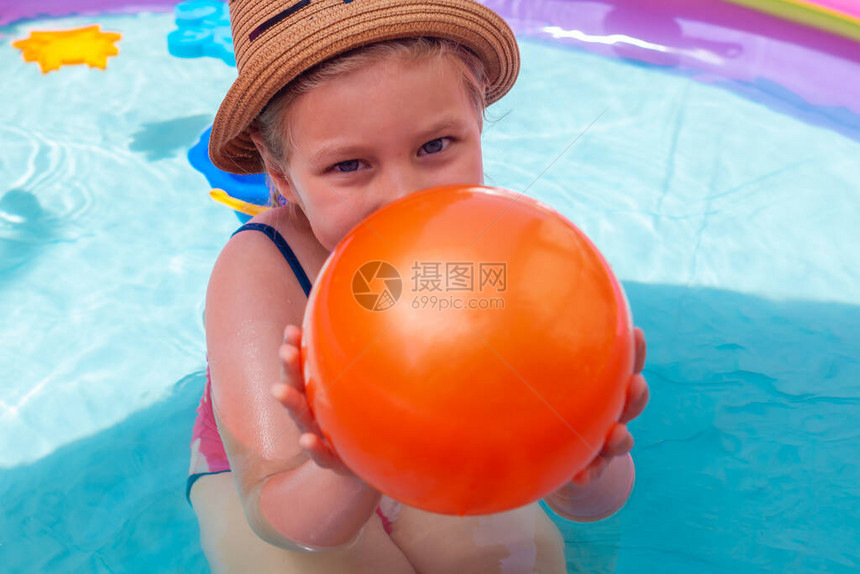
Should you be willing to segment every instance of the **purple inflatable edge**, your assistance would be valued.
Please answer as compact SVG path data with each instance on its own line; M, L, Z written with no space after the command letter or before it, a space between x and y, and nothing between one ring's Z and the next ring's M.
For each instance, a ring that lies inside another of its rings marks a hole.
M23 0L0 0L0 26L5 26L19 21L40 18L60 17L74 15L91 15L109 13L132 13L144 11L169 11L183 0L38 0L34 2Z
M544 0L525 2L521 0L479 0L505 18L520 36L549 39L609 57L620 57L653 65L670 67L692 75L701 81L724 84L733 83L748 97L752 97L758 86L765 84L768 92L762 98L781 98L780 91L798 96L802 102L818 107L807 119L839 129L841 123L827 118L844 117L843 110L860 119L860 50L857 42L721 0ZM183 0L42 0L37 7L20 0L0 0L0 26L32 18L148 11L168 11ZM645 41L637 44L606 39L625 36ZM860 124L852 119L851 136L857 138Z
M514 0L483 0L484 4L498 12L520 36L548 39L601 55L672 68L706 82L723 84L734 83L749 98L753 87L764 84L777 86L800 97L803 102L824 109L833 109L836 114L842 109L860 117L860 44L849 39L720 0L544 0L533 2ZM644 41L635 43L625 42L624 36Z

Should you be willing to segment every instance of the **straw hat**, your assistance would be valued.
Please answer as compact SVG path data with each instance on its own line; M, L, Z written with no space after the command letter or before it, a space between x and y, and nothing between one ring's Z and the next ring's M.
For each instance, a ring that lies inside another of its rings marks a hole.
M513 86L519 69L519 53L513 33L504 20L490 9L473 0L232 0L230 4L231 22L239 76L228 92L215 118L210 139L210 156L216 166L232 173L258 173L264 171L264 165L248 134L248 127L261 110L282 87L308 69L334 56L365 45L391 39L421 36L436 37L453 40L471 49L484 63L489 81L487 96L488 104L497 101Z

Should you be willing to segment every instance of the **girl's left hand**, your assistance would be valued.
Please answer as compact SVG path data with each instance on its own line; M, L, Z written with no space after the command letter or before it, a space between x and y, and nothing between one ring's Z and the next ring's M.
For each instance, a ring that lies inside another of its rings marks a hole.
M300 432L299 445L318 466L329 469L341 475L355 476L340 458L325 438L311 410L306 393L305 383L301 368L301 345L302 331L298 326L290 325L285 328L283 343L278 352L282 363L280 383L273 386L272 395L286 408Z
M642 413L649 399L649 389L646 381L641 373L644 366L646 355L646 344L643 332L638 328L634 328L635 346L634 370L628 387L625 404L621 416L610 432L599 454L582 470L573 477L572 482L578 486L584 486L599 477L614 457L626 455L632 448L634 443L633 438L627 428L627 423Z

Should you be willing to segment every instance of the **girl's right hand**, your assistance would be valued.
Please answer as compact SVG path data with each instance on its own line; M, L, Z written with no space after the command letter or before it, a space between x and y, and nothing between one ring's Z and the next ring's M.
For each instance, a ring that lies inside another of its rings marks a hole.
M278 351L282 363L281 382L272 386L272 394L288 411L300 432L299 444L315 463L319 466L347 476L355 476L353 472L347 467L324 437L318 424L310 408L305 390L304 378L301 369L300 349L302 333L301 329L293 325L287 325L284 334L284 341Z

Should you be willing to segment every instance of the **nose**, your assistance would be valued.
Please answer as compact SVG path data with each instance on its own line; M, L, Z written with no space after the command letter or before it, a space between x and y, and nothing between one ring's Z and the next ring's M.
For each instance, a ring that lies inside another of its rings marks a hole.
M397 200L426 187L424 178L416 169L411 166L399 166L387 170L382 177L377 179L378 187L378 208Z

